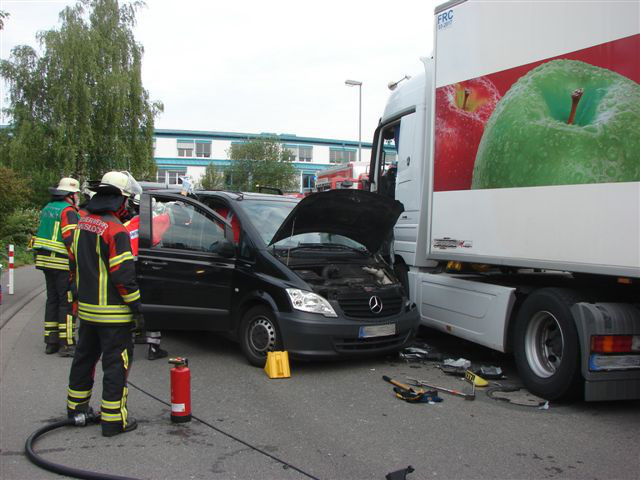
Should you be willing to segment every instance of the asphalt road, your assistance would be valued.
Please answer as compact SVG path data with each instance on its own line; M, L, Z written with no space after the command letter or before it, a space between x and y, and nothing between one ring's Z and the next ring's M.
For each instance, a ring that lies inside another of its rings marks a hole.
M391 386L380 378L384 375L399 379L417 377L445 387L465 388L465 381L444 374L431 362L408 364L394 357L327 363L292 363L290 379L269 379L262 370L249 366L234 343L212 334L194 333L166 333L162 345L173 355L188 356L192 372L193 422L177 426L169 422L169 365L163 360L147 361L145 347L137 346L131 375L129 410L141 422L137 431L105 440L97 427L58 429L39 440L37 450L46 458L70 466L143 479L383 479L390 472L412 465L416 469L407 479L459 478L500 479L636 479L640 470L640 402L552 404L546 410L492 399L478 389L476 401L468 401L442 393L442 404L408 404L394 397ZM62 477L33 467L23 455L24 440L34 430L64 415L69 359L45 355L42 335L43 293L14 316L1 330L0 403L0 479L50 479ZM505 382L517 384L511 359L469 343L425 330L422 339L452 358L464 357L478 364L500 365L510 378ZM94 389L94 407L99 403L101 371Z

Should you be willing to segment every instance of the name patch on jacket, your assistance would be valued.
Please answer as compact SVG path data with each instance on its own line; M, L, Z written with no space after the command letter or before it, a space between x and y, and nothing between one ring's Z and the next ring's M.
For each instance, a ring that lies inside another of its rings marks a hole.
M108 224L102 220L90 217L82 217L79 221L77 227L78 229L88 231L102 236L102 235L108 227Z

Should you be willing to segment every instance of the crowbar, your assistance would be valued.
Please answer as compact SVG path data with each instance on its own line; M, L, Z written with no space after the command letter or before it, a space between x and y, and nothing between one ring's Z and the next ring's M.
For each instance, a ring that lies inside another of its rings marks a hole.
M454 395L460 396L467 400L475 400L475 384L472 388L472 393L468 394L458 390L446 388L429 384L423 381L407 377L407 379L417 386L419 386L437 390L445 392Z

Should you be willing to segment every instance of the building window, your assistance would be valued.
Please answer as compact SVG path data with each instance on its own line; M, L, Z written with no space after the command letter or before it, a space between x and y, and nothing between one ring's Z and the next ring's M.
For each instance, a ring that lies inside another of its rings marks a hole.
M307 162L311 162L313 157L313 146L291 145L283 145L284 149L290 156L289 160L292 161Z
M178 181L179 177L186 175L186 169L173 169L169 170L157 170L157 182L171 185L175 185L179 183Z
M341 163L356 162L356 157L357 151L356 149L336 148L330 148L330 163Z
M285 152L288 153L288 157L289 155L288 161L296 161L297 159L298 150L297 147L285 147Z
M196 141L195 146L196 153L196 157L201 157L210 158L211 156L211 142L209 141Z
M310 162L312 161L312 146L300 146L299 149L299 161Z
M193 157L194 144L193 140L186 140L178 139L177 143L178 155L180 157Z

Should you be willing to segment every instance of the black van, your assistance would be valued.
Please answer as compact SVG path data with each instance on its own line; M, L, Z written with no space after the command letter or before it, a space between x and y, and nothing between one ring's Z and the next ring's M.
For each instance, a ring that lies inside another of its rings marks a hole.
M335 190L313 194L301 200L279 195L210 191L187 196L165 190L145 191L141 199L138 270L145 322L148 329L208 330L230 333L239 340L243 351L251 364L264 367L267 351L286 350L294 357L327 357L369 355L397 351L411 341L418 328L419 316L399 280L378 252L403 209L401 203L367 192L356 190Z

